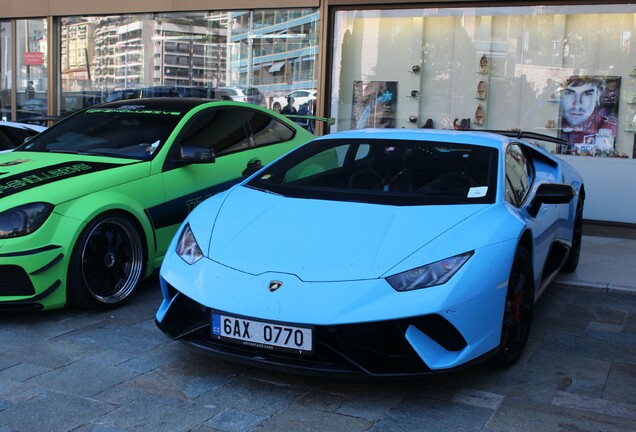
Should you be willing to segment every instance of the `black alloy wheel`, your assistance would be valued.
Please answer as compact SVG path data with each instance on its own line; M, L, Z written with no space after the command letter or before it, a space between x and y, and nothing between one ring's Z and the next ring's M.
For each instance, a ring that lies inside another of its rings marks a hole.
M573 224L573 236L570 250L561 271L564 273L570 273L575 271L579 262L582 242L583 228L583 200L581 199L577 204L575 218Z
M502 324L502 329L499 350L494 358L495 364L502 367L511 366L517 362L521 356L527 343L531 326L534 302L534 295L532 262L530 254L524 246L519 246L515 255L509 279Z
M73 251L69 268L69 282L68 286L70 300L78 306L91 309L110 309L120 305L129 298L143 275L144 259L144 249L139 231L129 217L122 214L106 214L97 218L90 223L82 233Z

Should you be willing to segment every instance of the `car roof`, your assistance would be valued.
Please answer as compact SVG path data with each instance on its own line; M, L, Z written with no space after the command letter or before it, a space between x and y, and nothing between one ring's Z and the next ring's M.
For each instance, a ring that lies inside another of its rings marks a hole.
M490 132L476 131L464 131L433 129L393 129L386 128L382 129L364 129L350 130L332 133L319 138L317 140L332 139L357 139L400 140L433 141L455 143L471 144L492 147L500 149L504 147L510 140L508 137Z
M165 109L187 111L201 104L212 102L213 100L209 99L176 97L158 97L154 98L145 98L135 99L119 100L98 105L99 108L117 108L129 105L144 105L145 109L161 110Z

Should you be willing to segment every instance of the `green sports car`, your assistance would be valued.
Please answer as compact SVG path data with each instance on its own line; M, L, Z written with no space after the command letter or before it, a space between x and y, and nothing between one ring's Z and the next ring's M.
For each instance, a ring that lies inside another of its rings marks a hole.
M229 187L265 164L315 137L295 123L271 111L246 103L182 98L157 98L112 102L85 110L61 121L11 152L0 155L0 310L33 310L59 308L70 302L82 308L107 309L120 305L131 295L139 282L159 268L167 247L180 223L195 206L206 198Z

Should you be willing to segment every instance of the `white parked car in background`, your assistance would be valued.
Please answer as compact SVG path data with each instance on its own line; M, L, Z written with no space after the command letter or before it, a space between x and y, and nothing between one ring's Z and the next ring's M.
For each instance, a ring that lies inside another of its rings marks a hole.
M296 90L282 97L278 97L273 99L271 109L279 113L283 107L287 105L287 98L291 96L294 100L293 105L299 111L300 106L316 99L317 90Z
M214 89L214 93L213 98L223 100L230 100L244 102L262 106L266 106L265 98L258 88L254 87L243 88L241 87L221 87Z

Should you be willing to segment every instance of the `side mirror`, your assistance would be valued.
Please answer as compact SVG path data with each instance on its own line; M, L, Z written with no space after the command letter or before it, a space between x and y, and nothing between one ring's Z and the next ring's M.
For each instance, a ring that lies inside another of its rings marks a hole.
M246 167L243 171L242 174L243 177L248 177L263 167L261 160L257 158L253 158L247 163Z
M542 204L568 204L576 194L576 192L572 186L568 184L560 184L544 183L538 186L535 196L528 207L528 212L532 217L536 217Z
M215 162L215 156L213 150L208 148L204 148L188 146L181 146L180 157L177 161L180 163L192 164L211 163Z

